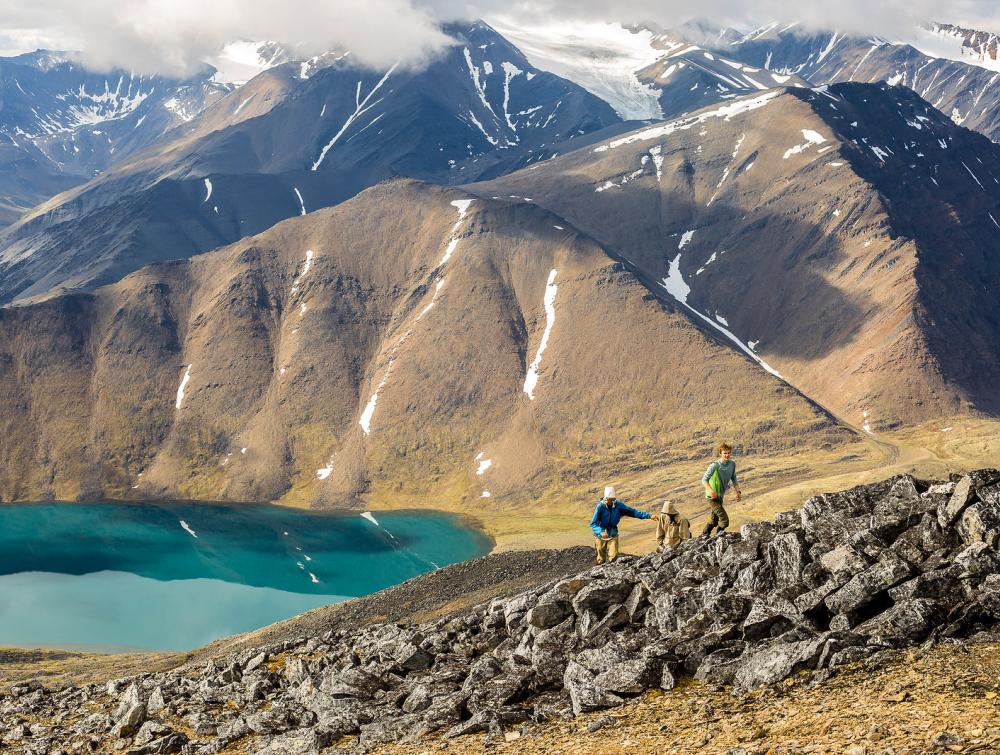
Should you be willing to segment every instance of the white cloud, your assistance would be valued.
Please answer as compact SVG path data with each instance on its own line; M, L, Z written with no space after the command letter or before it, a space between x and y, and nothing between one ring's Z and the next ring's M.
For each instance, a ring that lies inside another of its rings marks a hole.
M85 65L100 70L120 66L141 73L187 75L198 69L202 61L217 55L225 44L238 39L292 41L305 54L317 54L338 48L350 49L355 60L382 69L399 60L408 65L420 62L449 42L431 11L416 7L408 0L189 0L31 0L0 0L0 28L7 39L55 49L79 51Z
M695 17L726 25L749 27L768 20L797 21L808 27L887 36L906 36L916 21L966 22L990 29L1000 29L1000 15L993 0L953 0L946 8L937 0L837 0L803 0L793 4L783 0L535 0L531 2L499 0L206 0L0 0L0 48L31 48L38 46L81 51L85 63L94 68L121 66L142 73L189 74L218 53L226 43L241 39L280 41L293 44L305 54L318 54L335 48L350 49L355 60L382 69L399 60L404 65L420 64L449 42L437 25L450 20L500 16L509 18L558 19L574 18L635 23L649 21L668 27Z

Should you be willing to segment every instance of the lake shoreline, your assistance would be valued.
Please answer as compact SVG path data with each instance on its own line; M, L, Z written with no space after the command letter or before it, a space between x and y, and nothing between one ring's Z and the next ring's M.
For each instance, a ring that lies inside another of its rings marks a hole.
M305 511L267 504L113 500L89 502L30 502L0 506L0 588L6 599L0 606L0 644L11 647L108 654L124 652L184 652L221 638L250 631L313 610L383 590L444 566L489 554L496 543L469 517L429 509L372 513L354 510Z

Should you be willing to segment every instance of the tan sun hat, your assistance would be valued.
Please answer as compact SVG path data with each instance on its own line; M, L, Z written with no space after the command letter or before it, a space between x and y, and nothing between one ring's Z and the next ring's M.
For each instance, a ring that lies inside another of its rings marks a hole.
M616 493L615 488L612 486L606 486L604 490L604 498L616 498Z
M663 502L661 511L665 514L678 514L677 510L674 504L671 501L667 500Z

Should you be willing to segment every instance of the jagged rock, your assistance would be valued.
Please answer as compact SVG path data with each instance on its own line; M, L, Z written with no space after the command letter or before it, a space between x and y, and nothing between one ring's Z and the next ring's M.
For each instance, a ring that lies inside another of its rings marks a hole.
M618 706L624 702L622 698L614 694L598 688L593 674L581 665L573 661L569 661L564 676L563 683L570 696L574 713L578 715L583 712L598 710Z
M554 585L550 590L542 594L538 600L539 604L551 602L555 601L572 600L582 589L592 583L594 579L583 577L573 577L561 580Z
M590 611L602 616L610 606L623 603L629 597L634 585L629 581L608 579L592 582L581 589L574 598L572 603L574 611L579 615L586 611Z
M819 637L791 643L776 641L749 652L740 660L738 669L733 677L733 684L737 689L748 690L786 678L795 671L815 664L827 638Z
M927 496L936 496L938 495L950 497L954 491L957 483L955 482L944 482L944 483L931 484L926 493Z
M660 689L668 691L674 689L677 683L677 679L672 668L665 665L664 666L661 673L659 684Z
M786 586L800 582L801 573L807 557L804 545L800 539L798 533L790 532L775 536L766 546L767 560L770 565L776 582L778 586Z
M573 629L575 619L571 616L561 624L541 632L536 637L531 652L530 659L538 680L544 683L552 683L560 679L564 674L568 653L577 645L577 637Z
M877 595L903 581L912 574L912 567L895 553L886 552L879 561L851 578L844 586L827 597L824 602L831 611L843 613L856 610L872 601Z
M318 727L312 729L290 732L270 738L258 747L250 750L251 755L314 755L330 745L335 741L336 737Z
M980 492L984 500L972 504L965 508L958 522L958 531L964 542L971 545L976 542L987 542L987 533L1000 529L1000 489L994 488L988 488Z
M255 671L266 663L268 656L268 652L260 652L251 658L247 663L244 669L244 673L250 673Z
M758 561L751 564L741 570L734 583L733 587L741 592L753 594L761 594L770 590L773 585L773 575L770 565L762 561Z
M154 688L149 697L147 704L147 714L154 715L165 709L166 705L162 687L158 685Z
M186 735L180 732L172 732L152 741L138 749L131 750L130 755L134 753L137 755L171 755L175 753L180 753L189 740Z
M402 708L406 713L416 713L427 709L430 705L433 699L431 690L429 686L425 684L418 684L410 694L406 698L403 703Z
M134 736L145 719L146 715L146 709L144 704L140 702L130 706L119 719L112 729L111 734L117 738L124 738Z
M865 645L863 646L851 646L837 652L833 653L829 660L828 666L833 668L858 662L868 658L883 649L878 646Z
M641 610L648 605L649 590L641 583L635 585L624 605L631 621L635 622L641 619Z
M987 577L980 587L977 593L977 602L985 612L988 615L996 619L1000 619L1000 575L995 574Z
M259 734L272 734L281 733L288 730L294 726L294 720L287 707L278 705L259 712L247 715L245 719L247 727L252 731Z
M434 656L421 648L412 645L408 645L400 648L395 657L400 668L411 672L429 669L434 664Z
M913 598L946 598L948 594L956 590L960 590L959 582L963 571L961 567L954 564L948 567L920 574L916 577L890 589L888 594L896 603Z
M539 603L527 612L527 624L540 629L548 629L561 623L573 613L573 608L569 600L560 600L544 603Z
M659 678L661 669L659 664L653 658L643 657L638 657L615 664L612 668L597 675L594 679L594 683L597 689L607 691L621 695L637 695L655 684Z
M746 643L737 643L713 652L703 658L694 675L696 679L708 682L727 684L732 682L741 665L740 658L746 647Z
M226 667L221 673L220 678L222 682L228 684L238 682L242 679L242 670L239 663L235 662Z
M991 574L1000 572L1000 561L991 546L983 542L975 542L954 555L953 562L963 569L963 576L967 575L976 578L984 578Z
M630 618L628 612L623 605L614 605L600 621L594 622L592 617L597 617L592 613L585 614L591 620L585 624L582 620L578 626L578 633L592 645L601 643L606 637L609 632L622 627L630 623Z
M293 658L285 663L282 672L286 680L291 684L295 684L299 683L309 676L308 666L305 661L297 658Z
M938 508L937 514L938 522L941 528L945 528L951 525L958 517L975 495L972 478L966 474L957 482L951 495L947 502Z
M857 626L854 631L859 634L883 638L914 640L926 635L941 617L941 612L936 601L926 598L911 598L898 603L880 614Z
M118 705L113 717L116 719L120 719L130 710L143 702L138 684L133 681L125 690L119 699Z
M426 732L453 725L461 719L462 709L467 698L463 692L455 692L435 698L430 707L422 714L423 724L420 730Z
M171 729L156 721L149 720L143 723L135 736L133 744L141 746L149 743L169 733Z
M374 674L362 669L350 668L339 671L328 671L320 684L321 691L333 697L354 697L365 700L373 698L379 691L390 688L390 681L392 677L384 674Z

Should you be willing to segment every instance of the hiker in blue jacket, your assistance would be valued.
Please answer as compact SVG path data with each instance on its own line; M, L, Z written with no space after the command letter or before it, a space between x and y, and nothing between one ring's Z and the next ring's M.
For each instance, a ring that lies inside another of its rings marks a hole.
M616 561L618 554L618 524L622 516L628 516L640 519L652 519L651 514L632 508L616 498L614 488L608 485L604 492L604 497L597 503L590 525L596 539L597 564Z
M705 491L705 497L709 504L710 510L709 519L701 535L702 539L711 536L713 529L717 529L717 534L721 534L729 525L729 517L724 505L724 497L728 488L732 487L735 491L737 503L741 501L742 494L736 475L736 463L731 459L732 453L732 446L723 441L717 448L718 458L710 464L703 477L702 481Z

